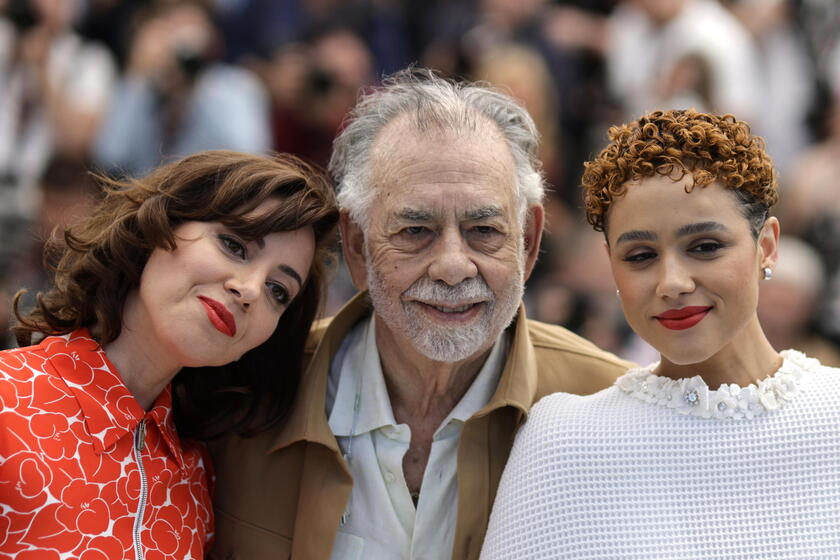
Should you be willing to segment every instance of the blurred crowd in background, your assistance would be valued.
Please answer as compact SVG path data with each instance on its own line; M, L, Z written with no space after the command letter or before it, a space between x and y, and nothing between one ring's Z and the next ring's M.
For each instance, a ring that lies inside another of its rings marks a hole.
M546 204L550 221L538 267L527 286L526 303L530 317L567 326L605 348L643 364L657 358L653 350L633 335L624 322L601 237L583 222L578 185L582 164L606 143L606 129L655 108L686 107L737 115L763 137L779 171L783 239L774 279L762 283L759 311L764 329L777 349L796 347L830 365L840 366L840 1L825 0L0 0L0 339L8 348L11 296L26 287L25 306L50 282L42 262L43 242L53 229L82 217L100 193L89 171L114 176L139 176L168 159L205 149L224 148L258 153L289 152L325 167L333 139L361 88L374 86L382 76L411 64L434 68L444 75L487 81L517 97L532 114L541 133L544 172L551 189ZM338 266L324 314L332 313L355 292L346 273Z

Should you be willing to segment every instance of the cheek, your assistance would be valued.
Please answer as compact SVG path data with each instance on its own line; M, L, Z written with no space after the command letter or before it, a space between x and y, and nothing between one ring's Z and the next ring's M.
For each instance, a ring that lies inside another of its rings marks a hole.
M410 258L387 251L381 251L375 255L370 256L370 267L375 270L380 281L389 292L401 293L409 288L426 273L426 264L423 255L414 255Z
M496 294L507 290L513 282L521 281L519 274L521 272L519 263L513 260L507 261L477 259L476 264L479 275Z
M635 274L621 268L613 266L612 269L613 278L617 289L619 290L622 301L632 301L640 289L640 285L644 278L637 273Z
M753 305L757 301L759 290L759 279L753 265L753 259L745 257L732 261L727 266L719 268L716 277L717 285L723 297L737 298L735 303L742 305Z
M651 302L655 300L655 285L649 285L650 281L643 273L630 271L617 267L613 267L613 275L616 287L619 292L617 296L628 323L635 329L640 329L644 327L644 318Z

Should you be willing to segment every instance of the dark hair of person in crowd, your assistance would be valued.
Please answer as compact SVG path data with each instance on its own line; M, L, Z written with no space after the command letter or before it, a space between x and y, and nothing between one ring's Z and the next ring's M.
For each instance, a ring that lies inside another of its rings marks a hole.
M743 214L750 222L753 235L757 237L770 209L778 200L775 174L771 160L765 151L763 139L751 135L749 125L730 115L719 116L690 110L655 111L634 122L610 128L608 134L611 143L594 159L586 163L582 181L586 218L595 230L605 232L607 211L614 200L627 192L627 182L635 181L658 174L679 179L688 174L693 175L693 185L686 187L687 191L717 181L734 192L741 204Z
M12 328L20 345L32 344L33 334L65 334L85 326L103 347L121 334L123 306L130 291L138 287L146 263L154 248L176 249L175 227L189 221L220 222L248 242L272 233L292 231L311 225L315 235L316 253L310 274L300 292L283 313L273 334L265 343L244 354L239 361L220 367L183 368L173 379L173 395L177 429L182 436L208 438L233 429L247 436L280 421L292 404L298 385L304 344L325 289L325 269L332 255L333 234L338 215L332 190L324 175L296 158L284 154L269 158L228 151L208 151L162 166L141 179L113 180L100 177L105 191L103 199L89 218L49 240L47 251L57 253L54 286L45 293L38 294L35 309L25 314L17 307L23 290L15 296L14 308L19 324ZM271 197L286 201L277 210L250 220L244 217Z

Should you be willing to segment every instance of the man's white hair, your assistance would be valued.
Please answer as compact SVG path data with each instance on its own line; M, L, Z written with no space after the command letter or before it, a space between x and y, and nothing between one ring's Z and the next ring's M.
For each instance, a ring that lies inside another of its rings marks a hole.
M519 224L524 226L526 212L530 206L541 203L545 189L537 152L539 141L536 126L527 111L511 97L492 88L488 84L473 82L457 82L445 79L426 69L409 68L396 73L385 79L382 86L363 95L351 113L344 129L335 140L329 168L337 184L339 206L349 212L351 218L358 224L367 224L370 208L376 195L370 167L371 148L382 129L399 116L408 118L411 125L421 133L433 129L458 135L479 130L485 120L495 124L511 152L516 170L516 182Z

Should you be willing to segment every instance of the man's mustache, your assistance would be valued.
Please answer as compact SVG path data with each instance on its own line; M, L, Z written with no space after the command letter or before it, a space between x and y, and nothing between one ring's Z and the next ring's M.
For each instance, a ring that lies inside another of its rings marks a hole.
M424 301L439 302L457 302L484 300L495 300L494 294L484 279L480 276L469 278L455 285L450 285L442 281L436 281L424 276L418 280L404 292L404 296Z

